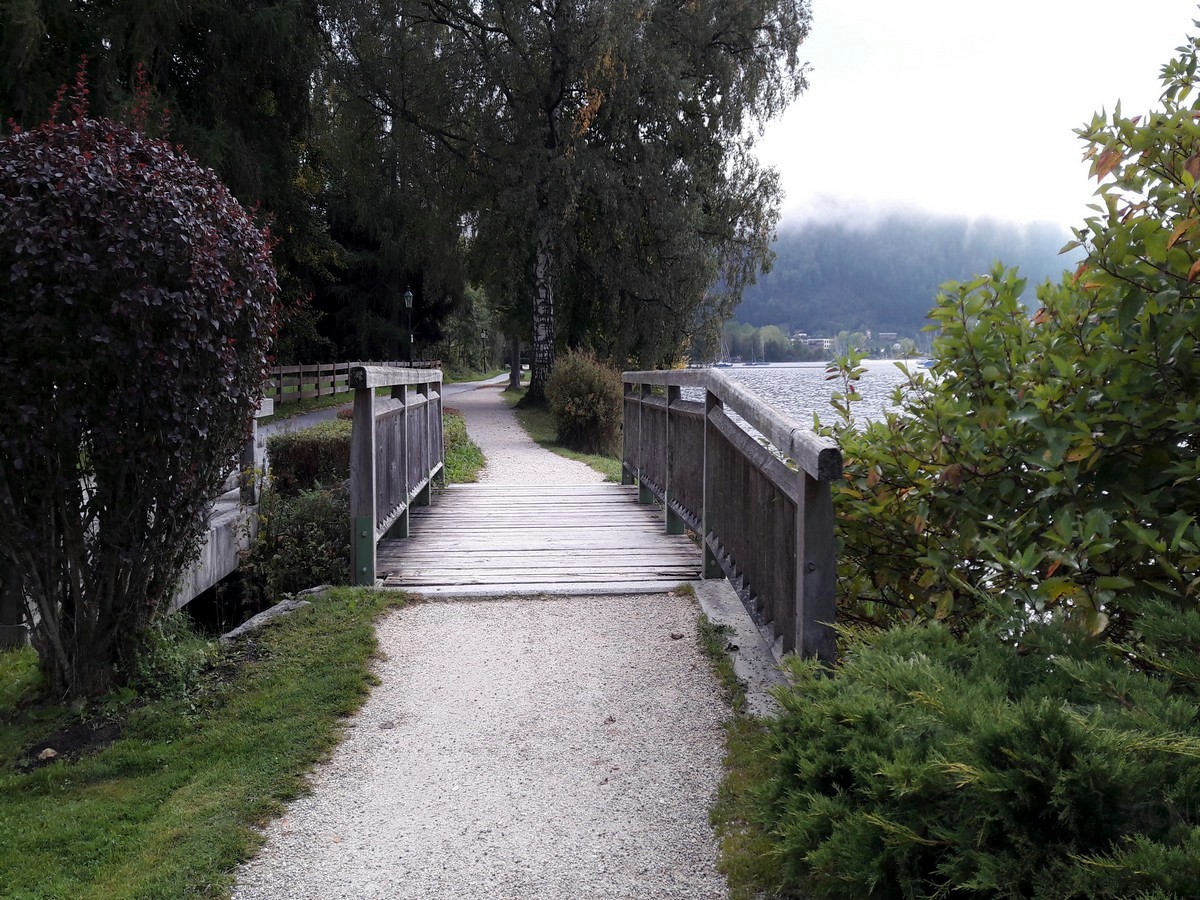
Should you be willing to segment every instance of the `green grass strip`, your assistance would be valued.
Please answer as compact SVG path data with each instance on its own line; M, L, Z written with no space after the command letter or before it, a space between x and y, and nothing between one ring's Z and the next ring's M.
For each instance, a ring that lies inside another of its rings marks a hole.
M469 439L464 418L457 410L443 407L443 434L445 454L445 466L446 482L453 484L477 482L479 473L486 464L484 455L478 446Z
M604 475L606 482L621 482L621 461L617 457L605 455L584 453L567 448L558 443L556 427L552 415L548 409L532 407L515 407L525 392L521 391L516 392L506 389L502 395L505 400L514 410L517 420L532 440L540 446L563 457L584 463Z
M719 869L726 875L732 900L749 900L780 896L772 889L777 882L773 852L775 844L770 835L756 824L756 793L766 781L770 764L766 728L761 720L747 713L745 684L735 674L732 657L726 650L731 629L713 623L702 613L700 617L699 640L702 651L710 659L733 715L724 723L725 739L724 774L710 818L720 845Z
M338 743L344 718L360 707L371 685L370 661L376 648L373 620L401 597L396 593L347 588L336 590L231 648L211 648L216 664L199 684L174 699L131 703L115 716L126 720L120 738L104 749L27 772L14 755L35 739L80 718L81 711L36 701L35 660L28 651L0 653L0 730L7 735L0 748L0 894L15 898L168 898L229 896L235 865L251 855L261 841L255 829L305 789L305 774ZM87 710L89 716L104 709L103 703Z

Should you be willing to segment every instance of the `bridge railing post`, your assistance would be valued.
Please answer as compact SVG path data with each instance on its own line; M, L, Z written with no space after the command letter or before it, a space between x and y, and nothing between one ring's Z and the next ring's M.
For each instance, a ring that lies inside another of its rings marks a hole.
M624 401L623 406L622 451L622 485L633 485L635 478L635 463L634 456L640 437L636 432L638 422L636 417L630 415L631 404L638 395L638 385L625 382L623 386Z
M644 480L644 472L648 455L651 449L647 445L645 422L646 399L651 395L651 386L647 384L640 384L638 392L638 449L637 453L638 483L638 502L642 504L651 504L654 500L653 492Z
M814 478L801 468L797 474L800 502L796 506L796 545L795 650L803 657L816 657L830 667L836 658L836 634L832 626L836 617L836 557L831 482Z
M351 541L351 558L352 584L374 586L376 578L376 469L375 392L372 386L356 388L354 392L353 423L351 447L351 479L350 510L352 530Z
M421 448L422 458L421 467L426 471L430 471L433 466L433 449L431 445L435 432L433 419L434 405L431 399L430 383L424 382L417 386L417 393L422 400L420 416L424 419L423 431L426 436L426 445ZM412 500L413 505L426 506L430 505L432 485L428 480Z
M676 385L668 385L666 389L666 409L665 438L663 451L665 455L664 484L665 527L668 534L684 534L686 530L685 522L674 509L674 487L675 451L672 427L672 406L681 400L681 388Z
M702 529L701 542L703 554L703 575L704 579L725 577L723 571L717 558L710 545L710 534L715 541L716 482L717 454L716 445L717 431L709 416L714 409L723 409L723 403L712 390L705 388L703 492Z
M400 460L400 485L406 502L405 508L389 532L393 538L409 538L410 528L409 513L407 500L410 494L410 482L411 432L412 424L410 416L409 384L398 384L391 387L391 397L402 404L400 433L401 437Z

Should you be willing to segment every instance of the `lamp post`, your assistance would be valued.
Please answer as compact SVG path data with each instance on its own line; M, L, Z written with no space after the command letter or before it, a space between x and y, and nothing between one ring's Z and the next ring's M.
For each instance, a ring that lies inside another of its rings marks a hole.
M481 371L486 372L488 367L488 358L487 335L486 329L481 328L480 333L482 356Z
M412 330L412 317L413 295L410 289L406 289L403 298L406 311L406 319L408 338L406 354L406 362L411 367L413 360L413 350L414 336Z

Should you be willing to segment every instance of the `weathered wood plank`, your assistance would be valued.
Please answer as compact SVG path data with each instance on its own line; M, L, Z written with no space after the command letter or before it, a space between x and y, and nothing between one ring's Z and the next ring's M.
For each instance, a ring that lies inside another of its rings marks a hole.
M841 476L842 467L840 448L832 440L819 436L778 411L741 384L718 370L678 370L662 372L626 372L622 379L629 385L674 385L704 388L748 422L813 478L829 481Z
M622 465L627 477L636 475L640 487L666 499L669 506L703 533L705 578L727 574L761 623L772 622L785 647L832 664L836 647L834 633L836 565L830 483L842 474L841 454L836 444L780 413L734 379L716 370L678 371L623 373L627 435ZM678 399L682 387L703 388L705 404ZM761 444L758 434L797 466L797 473ZM651 395L651 385L666 392L667 400ZM665 418L666 429L659 428L659 418Z
M669 536L663 533L662 514L657 508L637 505L637 491L616 485L456 485L441 492L435 505L411 511L409 539L380 541L376 571L386 585L421 590L488 588L500 590L516 583L545 590L569 589L574 584L610 585L614 591L632 585L662 584L664 589L699 575L700 550L683 535Z

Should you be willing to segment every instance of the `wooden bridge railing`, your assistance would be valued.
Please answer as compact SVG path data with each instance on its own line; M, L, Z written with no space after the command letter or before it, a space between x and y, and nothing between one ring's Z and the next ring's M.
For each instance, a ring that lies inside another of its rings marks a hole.
M376 552L378 540L386 534L407 538L410 505L429 505L432 479L444 468L441 385L443 373L437 369L355 366L350 369L349 382L354 391L350 492L352 536L351 547L352 580L356 585L376 584ZM391 398L376 397L376 388L391 388Z
M681 534L686 524L702 537L705 577L728 575L732 582L742 579L746 604L759 623L771 623L785 650L833 663L836 567L831 481L842 476L842 456L836 444L795 423L728 376L711 370L625 372L623 478L626 483L638 482L641 503L659 498L666 508L667 530ZM793 469L729 415L733 411L795 465ZM682 388L700 389L704 400L683 399Z
M349 371L356 366L373 367L399 367L433 369L440 368L440 360L422 360L411 363L396 361L345 362L321 364L281 366L270 369L264 389L264 396L279 404L343 393L353 390L349 380Z

